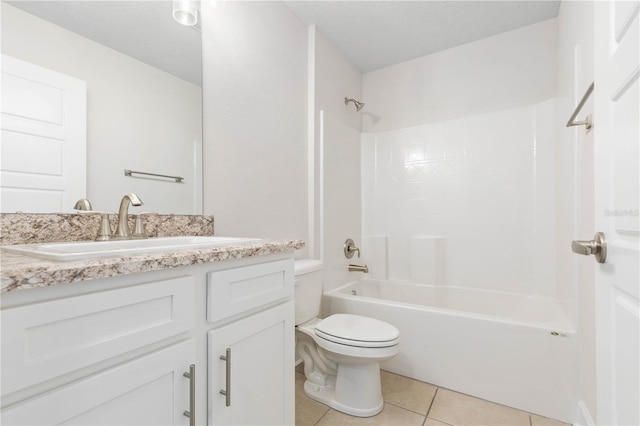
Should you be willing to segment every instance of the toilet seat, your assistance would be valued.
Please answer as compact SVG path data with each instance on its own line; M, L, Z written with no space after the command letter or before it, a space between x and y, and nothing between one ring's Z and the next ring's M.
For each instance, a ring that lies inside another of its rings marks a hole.
M314 331L315 335L327 341L338 344L352 346L362 348L379 348L395 346L399 341L399 330L395 327L385 322L375 319L358 315L342 314L335 314L315 324Z

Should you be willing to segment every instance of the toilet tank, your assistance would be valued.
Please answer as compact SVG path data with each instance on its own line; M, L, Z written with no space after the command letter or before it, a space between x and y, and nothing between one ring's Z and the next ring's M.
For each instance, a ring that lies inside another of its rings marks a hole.
M295 320L296 325L306 322L318 316L320 311L320 306L322 298L324 271L322 262L318 260L308 259L303 259L299 260L295 260L294 272L295 278L294 282Z

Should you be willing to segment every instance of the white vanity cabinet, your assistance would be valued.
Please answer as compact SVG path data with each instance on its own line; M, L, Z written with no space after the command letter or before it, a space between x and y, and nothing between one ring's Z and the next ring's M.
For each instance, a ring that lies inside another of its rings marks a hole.
M209 375L209 425L292 425L295 421L294 368L294 309L291 297L293 293L293 263L289 260L256 265L241 269L224 271L208 274L209 305L207 317L210 322L224 321L225 317L236 317L243 312L259 311L208 331ZM284 299L284 303L273 305Z
M87 425L190 425L192 412L197 425L266 424L294 424L294 358L293 258L283 253L94 280L4 294L2 302L1 379L2 404L0 425L68 424ZM220 359L229 349L230 362ZM192 364L195 370L193 381L189 374Z

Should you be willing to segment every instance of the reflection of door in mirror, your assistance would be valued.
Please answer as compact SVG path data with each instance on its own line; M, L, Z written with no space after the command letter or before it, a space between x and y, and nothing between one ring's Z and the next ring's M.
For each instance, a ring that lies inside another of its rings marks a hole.
M86 81L86 156L82 168L86 167L86 192L80 196L88 198L95 210L114 212L124 194L135 192L144 202L144 210L159 213L202 214L202 172L201 163L202 131L202 102L199 66L189 59L200 59L200 33L177 23L172 16L171 1L26 1L10 2L2 0L0 4L1 50L3 54ZM161 175L179 176L185 179L180 182L148 175L125 176L125 169ZM62 212L72 212L77 198L63 204ZM17 210L28 212L41 211L30 205L20 205ZM48 212L59 212L60 208L52 208ZM144 16L144 26L139 18ZM159 68L166 61L167 67ZM180 73L183 68L190 72Z
M59 212L68 211L75 201L86 196L86 84L82 80L7 56L2 54L2 111L0 148L1 152L0 212Z

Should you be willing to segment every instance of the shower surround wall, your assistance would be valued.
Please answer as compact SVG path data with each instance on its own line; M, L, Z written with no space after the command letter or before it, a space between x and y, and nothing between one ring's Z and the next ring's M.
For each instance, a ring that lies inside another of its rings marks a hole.
M521 293L555 298L555 260L554 133L555 101L549 100L535 105L476 115L404 129L362 134L363 233L368 243L375 239L370 236L387 236L388 263L386 274L388 279L429 284L442 284ZM372 264L372 272L376 273L377 264Z
M554 127L555 123L556 40L557 22L553 19L368 73L363 76L363 94L368 114L364 115L362 142L363 251L375 277L481 288L557 298L556 280Z

